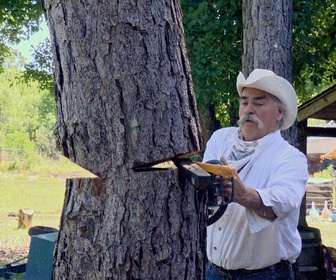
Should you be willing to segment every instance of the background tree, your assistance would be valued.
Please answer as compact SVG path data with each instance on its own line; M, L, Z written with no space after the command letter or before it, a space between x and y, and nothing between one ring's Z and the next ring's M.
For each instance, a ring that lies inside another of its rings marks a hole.
M260 0L243 0L243 47L242 66L243 72L246 77L256 68L260 68L273 70L277 74L292 82L292 55L291 51L292 47L292 1L288 0L278 1L279 2ZM285 139L290 143L299 148L298 133L298 127L296 121L291 128L281 132ZM304 199L302 204L299 225L307 225L306 218L306 205Z
M183 179L177 169L153 172L134 172L132 167L173 157L180 154L201 149L202 145L197 110L192 87L188 62L186 55L179 1L113 1L107 0L90 2L45 0L44 4L47 14L54 59L55 89L58 110L56 127L61 150L72 161L97 175L97 179L75 179L67 181L67 189L56 253L56 263L54 274L56 279L149 279L203 279L205 242L203 216L203 205L198 200L194 188L191 183Z

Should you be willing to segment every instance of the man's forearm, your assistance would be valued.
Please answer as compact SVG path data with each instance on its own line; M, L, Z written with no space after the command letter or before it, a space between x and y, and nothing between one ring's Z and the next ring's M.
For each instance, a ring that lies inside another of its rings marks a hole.
M274 220L277 217L272 208L272 207L264 205L260 196L258 192L254 189L244 186L238 177L236 178L235 179L235 192L234 201L247 208L253 211L262 218Z

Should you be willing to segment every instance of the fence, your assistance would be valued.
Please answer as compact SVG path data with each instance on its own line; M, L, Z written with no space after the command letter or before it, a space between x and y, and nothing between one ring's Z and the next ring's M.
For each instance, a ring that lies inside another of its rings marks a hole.
M1 148L0 146L0 163L3 162L8 162L18 160L22 161L23 159L22 155L23 155L26 150L24 149L9 149Z
M335 188L333 179L323 178L310 178L307 185L306 196L306 202L307 208L311 207L312 202L314 202L316 207L320 213L324 207L324 202L325 200L329 202L328 204L331 205L333 200L332 196L333 192L334 187Z

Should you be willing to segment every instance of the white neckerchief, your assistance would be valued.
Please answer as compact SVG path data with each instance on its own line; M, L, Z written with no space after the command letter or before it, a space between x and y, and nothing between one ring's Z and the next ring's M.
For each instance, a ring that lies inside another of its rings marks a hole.
M272 137L278 130L271 133L267 135L260 139L252 141L247 141L243 140L242 133L240 129L239 129L237 134L235 138L233 139L231 151L227 158L228 163L232 166L236 168L237 170L241 170L251 159L254 154L257 147L262 147L272 141Z

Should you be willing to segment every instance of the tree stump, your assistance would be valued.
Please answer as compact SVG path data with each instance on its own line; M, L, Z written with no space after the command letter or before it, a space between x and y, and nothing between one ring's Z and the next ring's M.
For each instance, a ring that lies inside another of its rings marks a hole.
M19 213L18 228L30 228L32 225L32 221L34 212L32 209L26 208L21 208L20 210L19 208Z

